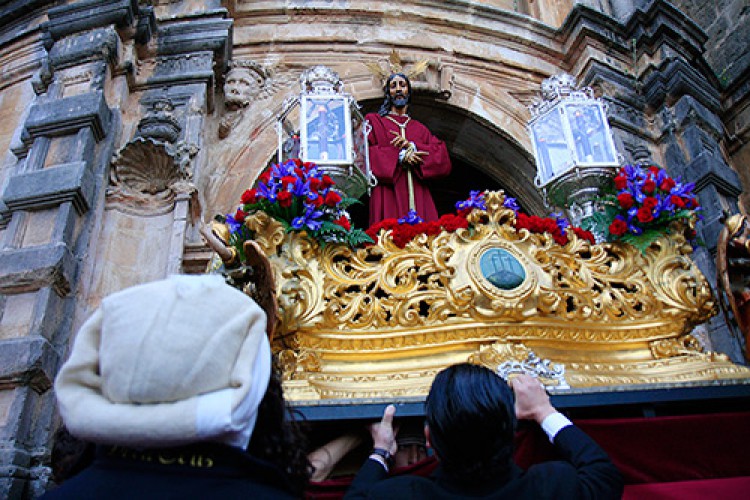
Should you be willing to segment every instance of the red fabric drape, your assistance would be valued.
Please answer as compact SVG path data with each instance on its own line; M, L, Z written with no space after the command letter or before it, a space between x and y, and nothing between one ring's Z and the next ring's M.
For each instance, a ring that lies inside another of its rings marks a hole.
M750 460L747 456L750 446L750 413L723 413L715 414L644 418L588 420L577 420L576 424L602 446L622 473L626 484L624 498L640 499L740 498L750 496ZM520 428L516 436L515 460L523 469L543 461L556 459L555 451L544 434L537 426L529 425ZM310 485L308 498L321 499L341 498L352 478L347 477ZM406 473L429 475L437 464L433 457L411 467L393 471L394 475Z

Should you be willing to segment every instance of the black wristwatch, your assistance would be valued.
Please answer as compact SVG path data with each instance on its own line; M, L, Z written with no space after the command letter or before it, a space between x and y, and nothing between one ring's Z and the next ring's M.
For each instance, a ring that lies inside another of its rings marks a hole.
M374 448L371 452L371 454L377 455L383 458L386 464L390 465L392 461L392 455L387 449L381 448Z

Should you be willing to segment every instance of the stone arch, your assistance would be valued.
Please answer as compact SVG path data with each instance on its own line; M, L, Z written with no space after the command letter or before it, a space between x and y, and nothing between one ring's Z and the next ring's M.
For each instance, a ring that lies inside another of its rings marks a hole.
M455 166L454 173L446 182L436 184L438 209L442 212L450 211L453 203L468 195L468 189L503 189L510 195L516 197L524 210L530 213L542 215L548 211L533 182L536 171L525 126L528 112L524 105L511 95L486 84L465 80L443 91L427 82L414 79L415 91L410 113L446 142ZM233 133L243 138L227 154L216 156L211 161L223 161L224 165L214 165L205 184L209 210L222 211L233 210L242 192L250 186L277 151L275 118L282 108L286 97L299 91L295 84L279 90L267 99L251 105L246 111L248 118ZM359 71L352 72L350 66L339 68L332 66L343 77L346 91L352 94L362 107L363 114L377 109L382 101L382 90L377 79L368 73ZM482 180L488 181L483 184L476 184ZM467 179L466 168L470 170Z

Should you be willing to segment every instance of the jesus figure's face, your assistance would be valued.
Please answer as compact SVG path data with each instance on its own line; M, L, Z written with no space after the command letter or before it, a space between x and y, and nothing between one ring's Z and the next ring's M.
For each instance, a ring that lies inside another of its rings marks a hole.
M391 79L388 90L393 104L398 110L406 106L408 102L409 92L407 81L401 76L397 75Z

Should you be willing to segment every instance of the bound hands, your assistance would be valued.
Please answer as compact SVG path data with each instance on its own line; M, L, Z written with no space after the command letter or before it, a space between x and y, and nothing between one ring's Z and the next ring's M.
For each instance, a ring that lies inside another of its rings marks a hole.
M422 158L430 153L423 151L418 151L414 145L404 137L394 131L389 131L395 137L391 140L391 144L398 149L404 151L403 158L400 159L401 163L406 166L418 166L425 160Z
M521 374L511 380L510 383L515 395L515 410L517 419L531 419L541 424L545 417L556 412L550 401L549 396L539 380L526 374Z

